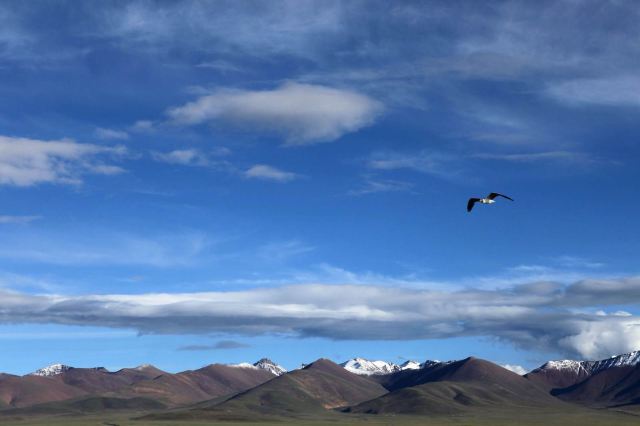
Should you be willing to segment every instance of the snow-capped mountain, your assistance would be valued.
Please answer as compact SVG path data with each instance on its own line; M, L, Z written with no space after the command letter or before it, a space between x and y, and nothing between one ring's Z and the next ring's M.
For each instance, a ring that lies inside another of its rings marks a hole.
M532 371L531 373L551 370L569 372L578 375L592 375L598 372L612 367L633 366L640 364L640 351L635 351L630 353L614 356L606 359L595 361L581 361L569 360L549 361L541 366Z
M266 370L275 375L279 376L287 372L285 368L267 358L263 358L253 364L247 363L232 364L231 367L261 369Z
M60 364L55 364L39 369L29 374L35 376L54 376L65 372L71 369L72 367L66 365Z
M395 372L409 369L413 370L422 368L424 364L421 364L415 361L409 360L400 365L393 363L379 360L375 361L371 361L363 358L354 358L340 364L346 370L359 375L378 375L394 373Z

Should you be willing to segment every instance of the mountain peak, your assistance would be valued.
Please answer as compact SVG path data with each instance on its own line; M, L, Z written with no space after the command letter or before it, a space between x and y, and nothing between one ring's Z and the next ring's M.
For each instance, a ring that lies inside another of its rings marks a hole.
M58 375L63 373L73 368L73 367L57 363L59 364L53 364L49 366L39 369L29 374L29 375L46 377Z
M268 358L263 358L253 364L255 368L266 370L277 376L279 376L287 372L287 370L278 364L274 362Z

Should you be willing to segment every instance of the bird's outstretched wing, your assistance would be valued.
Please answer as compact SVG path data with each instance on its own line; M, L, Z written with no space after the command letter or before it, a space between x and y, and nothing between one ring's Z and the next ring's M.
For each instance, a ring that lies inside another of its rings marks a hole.
M508 196L502 194L496 193L491 193L486 197L491 200L492 200L496 198L497 197L502 197L508 199L512 201L514 201L513 199Z
M470 198L468 201L467 206L467 210L469 213L472 209L475 203L481 199L478 198Z

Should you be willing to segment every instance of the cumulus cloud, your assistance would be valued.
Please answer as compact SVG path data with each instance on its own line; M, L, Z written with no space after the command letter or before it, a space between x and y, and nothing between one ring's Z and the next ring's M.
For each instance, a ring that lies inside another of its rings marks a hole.
M82 144L68 139L48 141L34 139L0 136L0 184L19 186L30 186L43 183L78 184L82 182L82 175L89 174L103 174L110 175L124 172L121 167L111 164L104 164L105 158L111 158L120 156L126 153L126 149L122 147L109 147L91 144Z
M252 179L268 180L282 183L291 181L297 178L299 176L294 173L281 170L272 166L262 164L258 164L251 167L244 172L245 177Z
M529 286L488 291L469 288L455 291L439 291L365 285L331 285L307 284L237 291L170 294L164 293L128 295L118 294L75 296L51 295L34 295L5 291L0 298L0 323L47 323L98 326L134 329L142 333L190 334L225 333L252 335L276 333L300 337L322 337L334 339L379 340L428 339L467 336L489 336L528 349L560 351L568 355L590 358L599 358L640 348L640 317L590 314L585 307L602 306L608 303L587 292L581 296L578 310L567 308L576 305L574 298L582 289L578 282L563 291L541 292ZM615 279L600 283L621 298L626 295L626 304L637 304L640 300L636 292L640 289L640 278L627 278L623 287Z
M175 124L190 125L219 121L283 135L286 145L304 145L335 140L346 134L372 124L381 111L382 105L370 97L352 91L308 84L287 83L275 89L259 91L222 90L203 96L192 102L169 110L168 115Z

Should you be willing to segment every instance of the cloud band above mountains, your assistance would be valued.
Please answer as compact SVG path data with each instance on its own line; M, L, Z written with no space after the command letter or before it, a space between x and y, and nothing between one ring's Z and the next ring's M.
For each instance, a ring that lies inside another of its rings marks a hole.
M470 289L451 291L436 291L366 285L331 285L307 284L265 289L252 289L244 291L170 294L61 296L57 295L34 295L5 291L0 293L0 323L38 323L98 326L135 329L142 333L178 334L225 333L244 335L281 334L297 337L321 337L340 340L406 340L476 336L495 338L529 349L557 351L572 356L598 358L638 349L640 345L640 317L621 311L620 306L637 304L640 300L640 277L611 280L585 280L567 286L553 283L536 283L495 290ZM612 314L603 312L609 307Z

